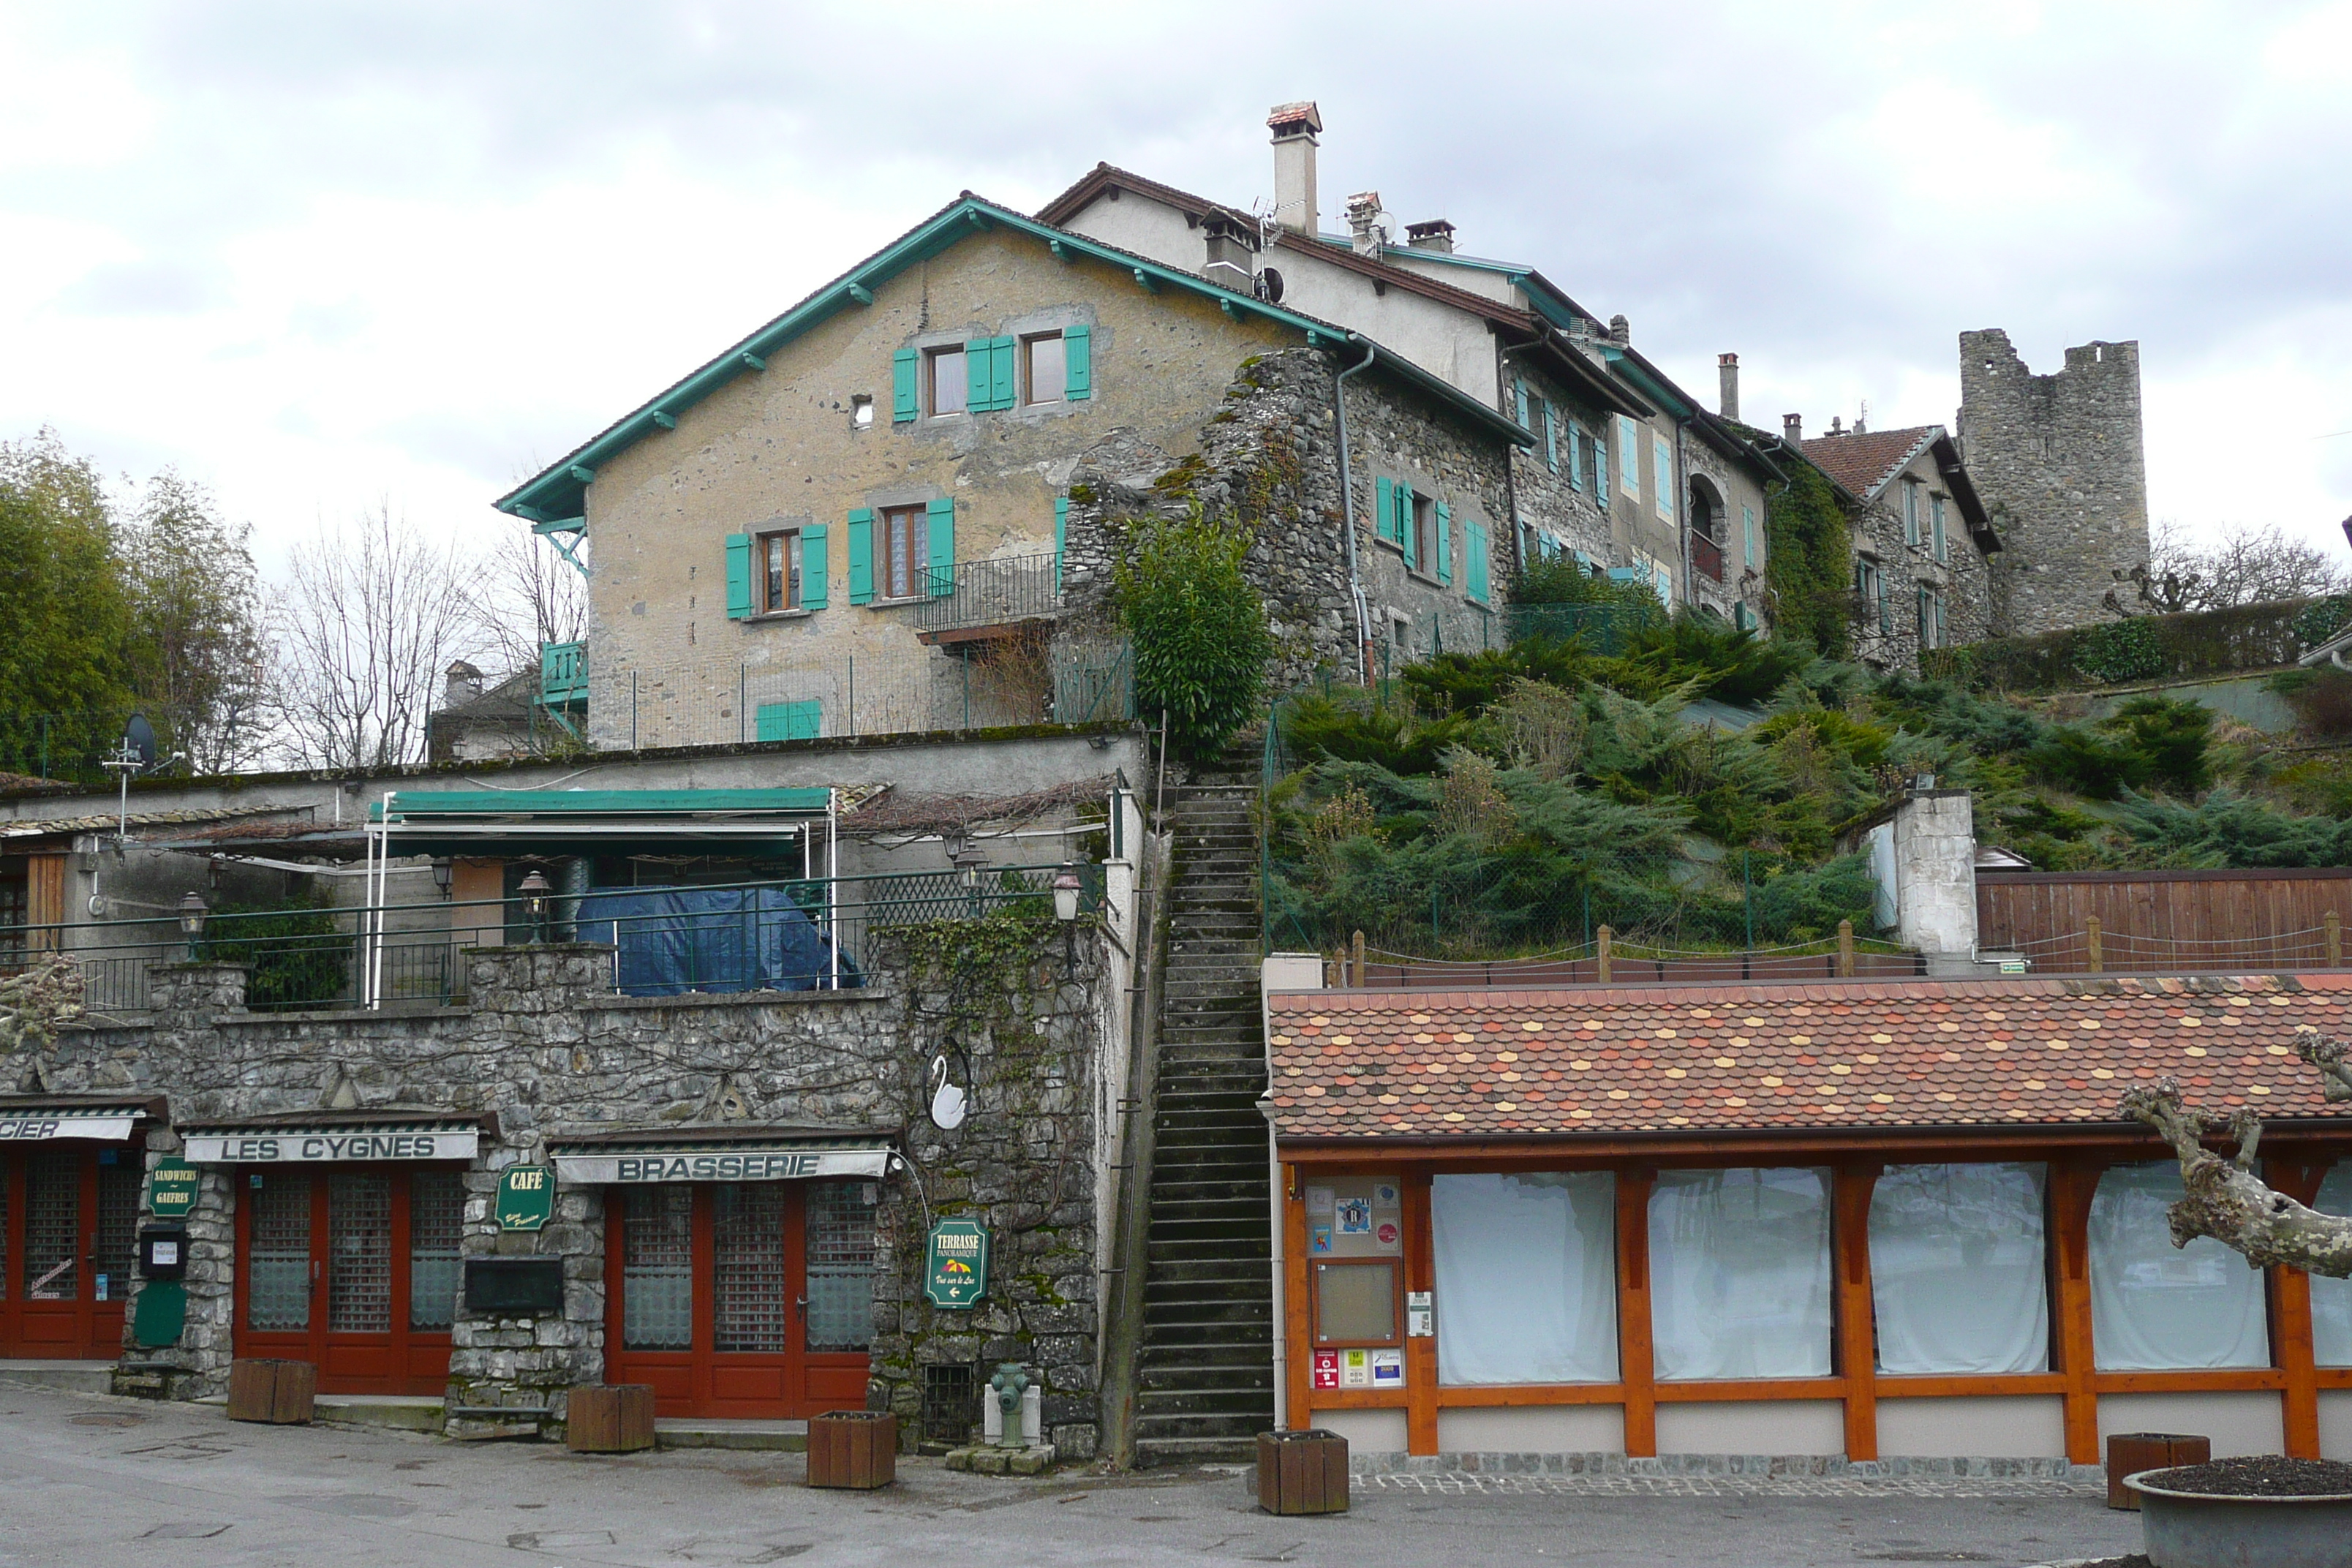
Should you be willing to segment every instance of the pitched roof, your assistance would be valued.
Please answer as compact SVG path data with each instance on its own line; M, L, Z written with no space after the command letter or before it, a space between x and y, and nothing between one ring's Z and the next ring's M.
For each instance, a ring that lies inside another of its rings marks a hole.
M1804 455L1853 493L1865 500L1875 500L1881 490L1943 432L1939 426L1816 437L1801 442Z
M638 442L675 426L679 415L742 374L765 371L765 359L833 315L862 308L872 300L872 286L996 226L1034 237L1063 258L1084 257L1132 273L1140 286L1179 288L1216 301L1230 315L1254 314L1298 329L1313 346L1362 345L1389 374L1417 386L1497 436L1525 447L1534 438L1494 409L1360 332L1209 282L1198 275L1046 224L965 192L952 203L701 365L497 500L498 509L532 521L539 531L578 523L596 468Z
M1269 1000L1270 1092L1280 1139L1326 1142L1655 1136L1663 1141L1699 1133L2008 1129L2118 1124L2119 1092L2132 1082L2177 1076L2190 1103L2219 1111L2250 1105L2272 1120L2327 1119L2352 1126L2352 1104L2327 1104L2317 1075L2294 1054L2294 1027L2307 1024L2341 1035L2352 1022L2352 973L2294 976L1849 982L1813 986L1627 987L1454 993L1362 991L1276 994Z
M1553 369L1608 408L1643 418L1654 412L1639 393L1616 384L1604 370L1558 341L1553 329L1541 316L1358 252L1342 240L1281 228L1275 231L1274 245L1359 274L1384 288L1392 287L1478 316L1518 342L1539 344L1554 356ZM1062 226L1114 188L1143 195L1182 212L1192 222L1219 215L1253 229L1257 226L1255 216L1102 162L1037 211L1039 221ZM1517 282L1533 274L1516 275Z

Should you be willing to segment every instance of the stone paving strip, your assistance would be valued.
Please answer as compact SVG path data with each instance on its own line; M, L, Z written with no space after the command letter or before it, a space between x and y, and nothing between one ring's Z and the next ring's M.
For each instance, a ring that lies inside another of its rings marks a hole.
M1489 1473L1453 1471L1355 1475L1351 1486L1371 1491L1443 1495L1559 1495L1580 1496L1919 1498L1969 1499L2041 1498L2104 1495L2104 1484L2055 1479L1972 1476L1919 1476L1888 1477L1707 1474L1679 1475Z

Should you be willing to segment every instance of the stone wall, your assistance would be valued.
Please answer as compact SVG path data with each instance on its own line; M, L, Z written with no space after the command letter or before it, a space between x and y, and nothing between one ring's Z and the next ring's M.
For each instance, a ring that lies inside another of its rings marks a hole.
M1042 1376L1052 1439L1065 1453L1087 1458L1097 1446L1097 1119L1121 1089L1099 1083L1123 1061L1116 946L1088 923L1069 966L1060 929L1049 921L1019 929L1003 919L949 927L1002 926L1004 959L985 978L941 983L938 927L877 931L860 954L870 982L864 991L635 998L611 993L609 948L561 946L474 950L467 954L472 1006L373 1013L257 1015L243 1012L244 971L232 965L182 964L157 971L152 1021L136 1027L73 1028L11 1075L56 1093L131 1090L167 1097L173 1125L150 1131L150 1159L183 1148L176 1126L268 1114L398 1108L498 1120L467 1178L464 1254L563 1258L566 1307L561 1320L484 1319L457 1307L448 1384L451 1405L550 1406L561 1415L565 1389L603 1378L606 1310L602 1190L560 1188L554 1216L541 1233L500 1233L490 1209L498 1169L542 1156L551 1135L635 1128L725 1133L730 1123L812 1126L891 1135L908 1168L881 1183L869 1405L899 1410L911 1436L924 1364L1016 1359ZM207 1168L192 1216L187 1327L173 1349L127 1352L178 1398L221 1392L234 1351L235 1187L228 1168ZM919 1276L930 1218L977 1218L995 1237L990 1294L975 1312L939 1312L922 1302ZM970 1054L973 1112L957 1132L940 1133L921 1113L923 1061L950 1035Z
M1879 500L1866 503L1850 519L1854 553L1873 559L1885 578L1886 616L1883 624L1875 605L1856 604L1853 624L1853 658L1875 669L1916 673L1920 669L1921 635L1918 588L1927 584L1942 595L1946 608L1945 647L1977 642L1990 635L1993 610L1988 563L1953 507L1948 519L1948 561L1935 560L1930 530L1922 528L1919 542L1908 543L1898 501L1900 484L1884 490Z
M1996 635L2030 635L2108 620L2102 602L2120 574L2148 561L2149 542L2137 342L2095 342L2067 349L2063 372L2033 376L2000 329L1963 332L1959 338L1962 395L1958 435L1965 462L2004 547L1991 563Z

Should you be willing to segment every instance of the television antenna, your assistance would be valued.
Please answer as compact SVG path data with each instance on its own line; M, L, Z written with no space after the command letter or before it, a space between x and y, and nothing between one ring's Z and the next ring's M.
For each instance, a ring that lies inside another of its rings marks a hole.
M131 778L151 773L186 759L184 752L175 752L159 760L157 743L152 726L142 714L134 713L130 719L116 749L101 760L101 766L119 776L118 844L127 842L127 788Z

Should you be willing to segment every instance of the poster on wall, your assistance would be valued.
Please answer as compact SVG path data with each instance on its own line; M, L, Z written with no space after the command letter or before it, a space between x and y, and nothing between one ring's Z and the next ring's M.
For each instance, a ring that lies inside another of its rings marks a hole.
M1370 1204L1362 1197L1351 1197L1341 1201L1337 1205L1338 1228L1340 1235L1370 1235L1372 1231L1371 1209Z
M1331 1187L1310 1185L1306 1188L1306 1208L1310 1216L1318 1215L1328 1215L1334 1211L1334 1191Z
M1329 1254L1332 1250L1332 1227L1328 1223L1316 1225L1311 1227L1310 1243L1310 1252L1318 1254Z
M1398 1210L1401 1206L1401 1194L1399 1185L1391 1183L1382 1183L1374 1184L1371 1205L1377 1210Z
M1392 1254L1401 1252L1402 1226L1396 1220L1384 1218L1376 1221L1373 1233L1376 1247L1381 1252Z
M1319 1350L1313 1352L1312 1375L1312 1386L1317 1389L1337 1389L1340 1384L1340 1352L1334 1350Z
M1370 1352L1371 1384L1375 1387L1402 1388L1404 1383L1402 1350L1377 1350Z
M1341 1352L1341 1370L1340 1387L1345 1388L1366 1388L1371 1386L1370 1372L1370 1352L1364 1350L1348 1350Z

